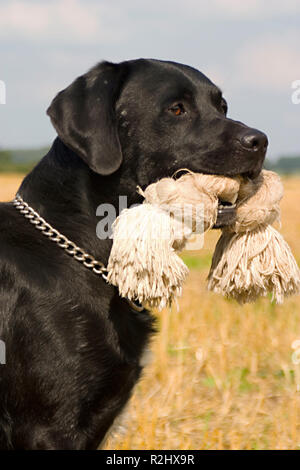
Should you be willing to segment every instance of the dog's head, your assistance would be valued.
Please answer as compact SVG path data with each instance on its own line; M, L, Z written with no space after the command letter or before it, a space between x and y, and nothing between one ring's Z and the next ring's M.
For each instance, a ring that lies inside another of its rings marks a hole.
M86 74L78 78L67 88L57 95L48 109L48 113L61 140L81 157L95 173L106 175L130 169L135 184L145 186L165 176L172 176L177 169L185 168L198 172L230 176L237 175L257 176L261 170L267 147L268 141L265 134L227 117L227 104L219 88L212 83L205 75L191 67L171 62L148 59L140 59L114 64L107 62L100 63Z

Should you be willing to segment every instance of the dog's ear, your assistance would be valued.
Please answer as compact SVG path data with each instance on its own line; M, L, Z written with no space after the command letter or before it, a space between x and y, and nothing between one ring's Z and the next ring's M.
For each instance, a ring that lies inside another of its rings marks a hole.
M126 67L124 63L118 64L104 62L99 64L84 75L79 77L68 87L55 97L47 111L53 125L62 141L83 159L94 172L104 175L111 174L120 167L122 160L122 152L118 135L115 105L126 76Z

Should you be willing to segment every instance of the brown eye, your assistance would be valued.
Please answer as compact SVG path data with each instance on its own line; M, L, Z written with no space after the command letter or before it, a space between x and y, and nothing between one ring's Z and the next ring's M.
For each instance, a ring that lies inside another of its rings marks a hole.
M179 103L175 105L169 108L169 109L174 115L179 116L185 113L185 111L184 107L182 103Z

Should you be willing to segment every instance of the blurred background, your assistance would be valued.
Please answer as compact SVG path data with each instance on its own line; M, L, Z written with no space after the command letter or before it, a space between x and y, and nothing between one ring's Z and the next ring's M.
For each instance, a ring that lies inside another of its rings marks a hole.
M11 200L24 174L45 154L55 135L45 112L54 95L100 60L119 61L143 57L178 61L198 68L222 88L229 105L229 116L266 132L270 142L266 166L282 173L285 189L285 197L282 204L282 232L300 262L300 175L300 53L300 2L296 0L214 0L206 1L192 0L128 1L114 0L0 0L0 200ZM297 296L280 307L266 299L243 307L206 291L205 282L218 232L206 236L204 248L198 252L185 252L183 256L191 271L179 308L157 314L160 332L152 342L152 360L134 394L121 425L107 443L107 449L300 449L300 365L294 353L300 352L295 341L300 340L300 302Z

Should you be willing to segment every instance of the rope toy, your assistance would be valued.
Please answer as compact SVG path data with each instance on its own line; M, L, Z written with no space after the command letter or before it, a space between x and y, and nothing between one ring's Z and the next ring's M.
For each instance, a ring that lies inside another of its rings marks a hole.
M283 196L283 187L278 175L274 172L263 170L255 180L251 180L241 183L238 195L236 222L231 226L223 228L221 236L216 246L208 279L208 288L215 292L221 293L229 298L234 298L240 303L255 301L259 297L272 293L272 299L281 304L286 296L298 293L300 285L299 269L288 245L279 232L270 225L276 221L280 221L280 210L279 203Z
M175 180L171 178L165 178L149 186L143 191L138 187L139 192L144 198L144 203L123 211L113 224L113 244L108 263L108 282L118 287L120 295L148 306L160 309L171 304L176 296L181 295L182 285L188 273L188 269L177 253L182 250L192 233L203 233L213 227L217 220L219 200L237 204L235 223L224 228L216 247L208 280L209 289L242 302L254 301L258 297L271 292L276 302L281 303L285 295L290 295L298 292L300 285L300 275L298 267L289 247L282 237L271 225L280 215L279 202L283 194L282 185L277 174L264 169L256 180L245 180L240 177L231 178L222 176L188 173Z

